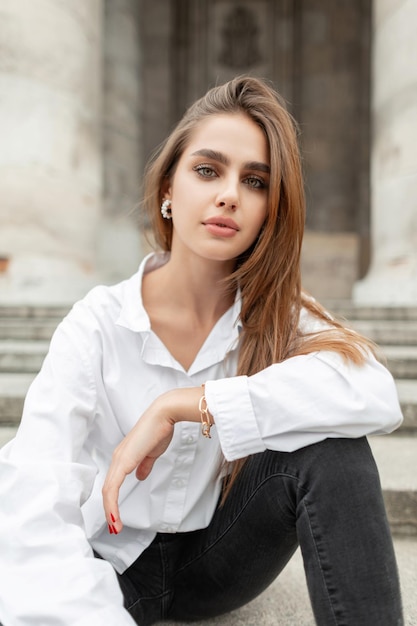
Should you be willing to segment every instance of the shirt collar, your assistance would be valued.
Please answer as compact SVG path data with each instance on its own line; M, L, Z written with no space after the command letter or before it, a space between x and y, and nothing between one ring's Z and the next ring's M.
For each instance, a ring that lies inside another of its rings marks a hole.
M148 332L152 329L149 317L144 307L142 297L142 282L144 274L165 264L169 257L169 253L162 252L158 253L153 252L144 257L139 267L138 272L129 279L123 283L124 292L122 298L122 304L120 314L115 324L136 332Z
M152 252L146 255L140 264L138 272L129 279L123 283L124 292L122 302L121 310L118 318L116 324L136 332L147 332L151 330L151 325L149 317L144 307L142 297L142 281L145 274L165 264L169 258L169 252ZM238 288L233 306L232 317L237 333L241 330L240 316L241 306L241 293Z
M134 332L144 333L146 337L142 348L143 356L147 362L174 367L176 362L163 346L158 338L151 333L151 325L149 317L144 307L142 297L142 282L144 274L165 264L169 257L169 252L148 254L140 264L138 271L132 278L122 283L123 292L121 310L116 324ZM233 305L216 324L196 358L188 373L199 370L223 359L226 353L236 345L241 328L240 320L241 300L241 295L238 289Z

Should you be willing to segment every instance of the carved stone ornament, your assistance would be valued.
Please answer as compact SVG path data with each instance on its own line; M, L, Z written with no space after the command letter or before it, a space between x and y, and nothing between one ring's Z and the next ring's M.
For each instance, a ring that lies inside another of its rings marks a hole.
M246 7L237 5L230 9L225 18L221 33L222 37L222 47L219 56L219 63L226 67L238 70L242 70L259 64L262 60L262 56L259 48L259 29L255 12Z

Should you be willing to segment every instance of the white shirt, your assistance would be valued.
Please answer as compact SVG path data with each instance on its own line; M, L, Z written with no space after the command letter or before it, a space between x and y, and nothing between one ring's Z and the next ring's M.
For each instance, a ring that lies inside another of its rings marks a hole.
M294 357L250 377L236 376L239 298L216 324L188 371L175 360L152 330L141 300L142 274L165 262L166 255L149 255L132 278L112 287L97 287L76 305L55 332L43 367L29 390L18 435L0 451L0 622L5 626L32 626L46 623L77 626L130 625L134 623L124 608L114 569L122 573L152 541L157 532L191 531L209 525L220 491L219 469L223 455L229 461L268 449L290 451L332 437L357 437L390 432L400 425L402 418L394 383L388 371L370 355L364 367L347 364L335 353L325 352ZM113 449L134 425L145 408L160 394L172 388L198 386L206 382L206 399L216 422L211 439L203 438L198 423L182 422L176 425L173 441L145 481L139 483L133 474L128 476L120 491L120 511L125 527L119 535L109 535L102 505L101 490ZM91 546L106 559L93 559ZM303 324L317 324L305 312Z

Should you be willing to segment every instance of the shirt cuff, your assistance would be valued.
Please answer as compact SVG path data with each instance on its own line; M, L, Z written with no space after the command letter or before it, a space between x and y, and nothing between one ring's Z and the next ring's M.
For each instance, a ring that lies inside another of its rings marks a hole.
M265 451L266 447L260 435L249 392L247 375L205 382L205 394L209 412L213 415L217 430L222 451L227 461L233 461L254 454Z

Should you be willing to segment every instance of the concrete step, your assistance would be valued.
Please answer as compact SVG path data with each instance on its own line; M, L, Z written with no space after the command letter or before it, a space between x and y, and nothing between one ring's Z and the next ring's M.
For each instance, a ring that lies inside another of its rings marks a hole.
M395 379L417 379L417 346L410 345L406 346L381 346L382 352L385 356L387 360L387 366Z
M22 319L26 320L45 319L51 319L61 320L68 312L71 306L33 305L0 305L0 324L2 319Z
M201 621L186 622L188 626L315 626L315 621L311 609L300 550L297 551L290 562L278 578L274 581L270 587L254 600L240 609L220 617ZM417 540L409 539L395 539L394 544L399 571L404 610L405 626L417 626L417 596L416 592L417 584ZM159 622L154 626L186 626L181 622Z
M385 320L354 320L348 325L358 332L371 339L379 345L417 345L417 320L405 320L393 321Z
M23 319L1 318L0 316L0 340L50 340L54 331L60 321L53 318L41 318Z
M394 435L371 437L369 441L379 470L388 516L393 533L397 535L417 536L417 437L407 436L398 436Z
M394 321L405 320L417 320L417 306L359 306L350 301L342 301L332 302L328 301L323 303L330 312L337 317L347 320L390 320Z
M49 341L43 341L41 340L35 341L4 340L0 342L0 372L16 372L34 373L38 372L46 355L49 345Z
M23 409L24 400L30 385L35 376L35 373L0 373L0 424L13 426L19 424Z
M0 448L2 447L11 440L15 435L17 431L17 426L18 425L14 426L6 425L8 426L0 425Z
M417 380L411 379L406 380L402 379L395 380L404 418L404 421L399 432L404 433L417 433Z

